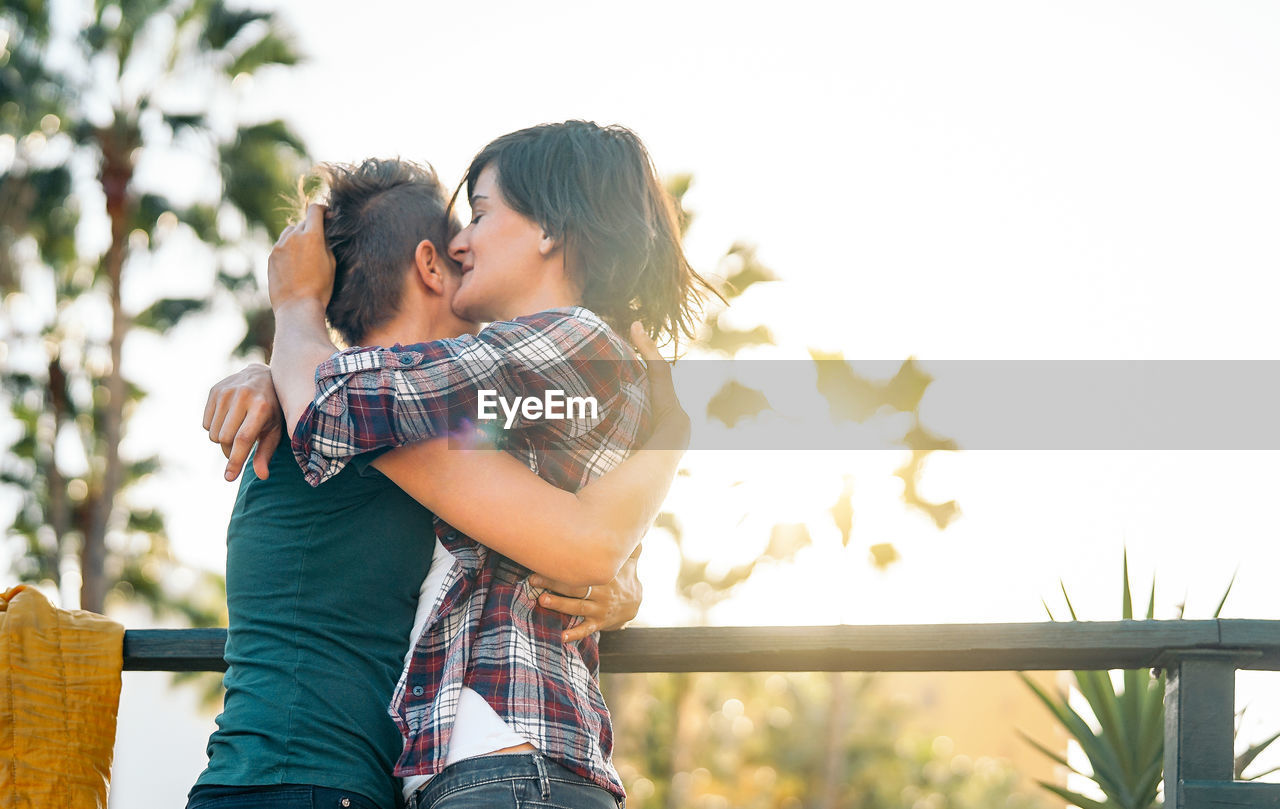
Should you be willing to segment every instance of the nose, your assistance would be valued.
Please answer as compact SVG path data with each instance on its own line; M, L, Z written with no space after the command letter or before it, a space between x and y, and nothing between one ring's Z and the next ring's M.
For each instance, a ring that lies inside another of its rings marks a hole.
M471 229L470 225L459 231L450 241L448 247L448 254L455 262L462 263L464 257L469 250L469 233Z

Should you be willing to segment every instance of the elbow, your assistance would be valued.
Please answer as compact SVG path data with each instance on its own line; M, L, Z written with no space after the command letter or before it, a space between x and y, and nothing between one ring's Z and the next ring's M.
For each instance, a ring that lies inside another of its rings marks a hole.
M305 412L305 407L292 407L282 402L282 410L287 436L291 441L294 437Z
M524 563L533 571L561 583L576 587L601 586L612 582L642 538L630 530L603 526L590 520L571 520L566 524L561 524L545 536L527 535L524 539L543 549L555 549L549 553L545 550Z
M579 586L599 586L607 584L615 579L620 569L627 560L639 539L630 537L627 532L594 532L584 538L586 541L579 546L583 552L575 555L574 565L574 581L568 582Z
M290 390L287 386L276 385L277 398L284 420L286 431L290 439L294 436L298 428L307 414L307 410L313 400L309 398L305 398L302 392Z

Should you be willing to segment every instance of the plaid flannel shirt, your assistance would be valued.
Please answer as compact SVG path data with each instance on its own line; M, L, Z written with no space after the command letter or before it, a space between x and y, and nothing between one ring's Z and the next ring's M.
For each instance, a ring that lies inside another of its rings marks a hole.
M506 449L554 485L573 492L622 461L648 426L648 387L643 364L596 314L576 306L491 324L477 335L389 349L353 349L336 355L317 370L317 396L294 431L293 450L313 486L334 475L354 456L377 448L409 444L477 422L478 390L492 390L509 398L559 390L570 396L592 396L598 403L596 418L557 421L520 419L504 436ZM528 585L529 570L469 538L436 517L435 534L456 560L393 696L390 711L405 737L405 748L396 769L397 775L436 774L443 768L461 687L473 688L518 733L530 740L542 753L621 798L624 790L611 760L613 741L610 717L598 685L598 635L567 645L560 639L570 620L536 604L541 591Z

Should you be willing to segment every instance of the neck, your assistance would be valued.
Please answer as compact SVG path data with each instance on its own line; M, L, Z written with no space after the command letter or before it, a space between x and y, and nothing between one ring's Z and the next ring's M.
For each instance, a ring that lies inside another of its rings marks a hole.
M581 293L561 277L552 282L534 289L514 300L506 302L506 311L496 312L494 320L507 320L551 309L579 306L582 304Z
M365 346L390 346L396 344L410 344L450 338L459 336L455 331L451 333L441 327L436 326L432 319L417 319L401 314L386 324L371 330L362 336L359 344Z

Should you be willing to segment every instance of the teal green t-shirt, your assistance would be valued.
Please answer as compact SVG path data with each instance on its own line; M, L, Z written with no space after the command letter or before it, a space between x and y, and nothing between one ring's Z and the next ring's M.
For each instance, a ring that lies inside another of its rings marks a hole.
M225 704L208 744L209 763L197 785L250 786L304 784L354 791L384 806L394 806L399 789L391 771L402 750L402 737L387 711L409 643L419 589L429 568L435 540L430 513L369 465L373 455L361 456L333 479L313 489L306 483L285 439L271 459L268 479L260 481L247 463L227 533L227 593L229 616Z

